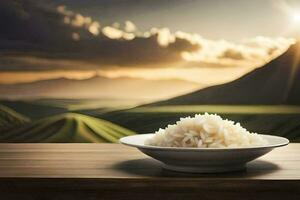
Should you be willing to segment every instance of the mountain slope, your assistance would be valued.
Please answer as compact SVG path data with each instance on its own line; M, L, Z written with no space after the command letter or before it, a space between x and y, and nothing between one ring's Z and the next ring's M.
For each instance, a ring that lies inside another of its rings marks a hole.
M295 44L290 46L290 48L284 53L268 63L265 66L258 68L251 72L234 81L224 84L210 87L164 101L151 104L149 105L180 105L187 104L185 105L194 104L274 104L289 104L300 105L300 66L299 62L300 56L300 41Z
M14 99L23 98L41 97L54 98L111 98L134 99L150 99L157 98L155 99L166 98L189 92L199 88L199 84L187 81L174 79L164 80L147 80L139 78L122 77L116 78L109 78L101 76L95 76L87 79L79 80L63 78L44 80L27 83L9 84L4 84L0 85L0 98L16 98Z
M117 142L119 138L125 136L134 134L134 132L114 124L107 121L83 115L79 114L70 113L64 114L46 118L33 122L18 128L13 128L7 131L0 135L0 142L46 142L61 143L74 142L72 143L81 142L96 142L94 143L103 142Z
M0 129L1 133L3 131L11 128L17 126L27 123L31 120L30 119L24 116L5 106L1 105L0 106Z

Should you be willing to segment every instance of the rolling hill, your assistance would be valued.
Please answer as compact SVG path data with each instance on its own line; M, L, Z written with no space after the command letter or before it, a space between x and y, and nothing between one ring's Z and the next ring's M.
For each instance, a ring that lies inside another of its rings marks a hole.
M23 115L18 113L11 109L5 106L1 105L0 106L0 129L1 133L6 130L10 129L10 128L22 125L30 122L30 119Z
M21 101L21 100L16 101L6 100L0 100L0 104L10 108L23 115L27 116L32 119L39 119L45 117L51 116L68 112L69 111L65 108L59 107L52 105L41 104L34 102L27 101L25 100Z
M99 119L79 114L72 113L68 113L59 115L38 120L28 124L19 127L15 127L9 130L3 132L0 136L0 142L42 142L65 143L74 143L93 142L97 143L106 142L117 142L119 138L129 135L135 134L134 132L104 120Z
M300 105L300 43L299 41L295 44L291 45L287 51L265 65L245 75L238 79L228 83L206 88L184 95L150 104L148 105L179 105L214 104L224 104L228 105L241 104L247 104L274 105L283 104Z

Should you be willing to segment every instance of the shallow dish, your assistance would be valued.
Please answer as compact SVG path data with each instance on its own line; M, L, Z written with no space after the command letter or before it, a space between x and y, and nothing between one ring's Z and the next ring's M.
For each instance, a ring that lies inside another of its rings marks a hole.
M153 136L155 134L140 134L138 135L128 136L120 139L120 143L137 148L145 154L153 158L162 162L165 169L176 171L198 173L211 173L235 171L241 170L246 167L246 163L255 159L269 152L277 147L288 145L289 140L283 137L268 135L262 135L270 144L263 146L240 148L193 148L171 147L162 147L143 145L146 139Z

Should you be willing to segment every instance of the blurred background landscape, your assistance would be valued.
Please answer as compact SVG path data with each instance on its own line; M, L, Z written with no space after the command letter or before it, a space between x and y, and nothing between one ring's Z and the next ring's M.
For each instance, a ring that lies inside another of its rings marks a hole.
M142 133L150 133L177 121L181 117L207 112L219 114L223 117L239 122L250 131L287 137L293 142L300 142L300 40L300 2L291 0L240 1L236 0L212 0L208 1L192 0L183 1L177 0L162 1L156 0L88 0L84 1L70 0L0 0L0 142L117 142L120 137Z

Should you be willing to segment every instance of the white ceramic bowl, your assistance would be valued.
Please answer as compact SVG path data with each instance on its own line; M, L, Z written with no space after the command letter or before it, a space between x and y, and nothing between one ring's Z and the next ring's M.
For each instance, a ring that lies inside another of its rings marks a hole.
M267 135L261 135L267 140L269 144L265 146L241 148L199 148L165 147L161 147L145 145L144 143L146 139L153 136L155 134L140 134L138 135L128 136L120 139L120 143L138 148L143 153L153 158L162 162L165 169L176 171L198 173L211 173L235 171L241 170L246 167L246 163L259 157L269 152L277 147L284 146L290 143L288 139L282 137Z

